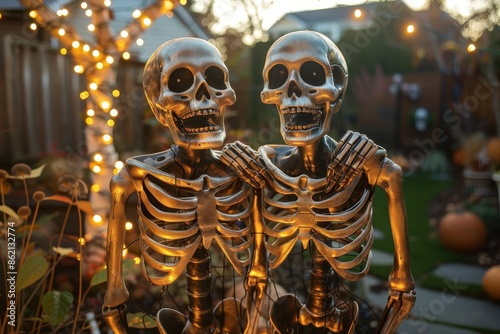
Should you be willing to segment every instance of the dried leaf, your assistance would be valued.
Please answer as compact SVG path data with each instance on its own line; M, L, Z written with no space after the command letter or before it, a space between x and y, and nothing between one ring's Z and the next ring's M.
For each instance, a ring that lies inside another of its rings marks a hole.
M46 197L42 200L46 201L47 200L51 200L65 203L69 204L73 204L72 200L69 197L61 195L54 195Z

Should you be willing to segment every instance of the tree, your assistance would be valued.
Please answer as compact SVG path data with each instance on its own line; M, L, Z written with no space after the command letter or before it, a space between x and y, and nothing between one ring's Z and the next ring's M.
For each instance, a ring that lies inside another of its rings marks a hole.
M53 36L59 39L62 46L72 57L75 64L74 70L84 76L87 82L88 90L82 93L80 97L86 100L86 130L85 130L89 167L92 171L91 176L91 190L90 200L94 214L86 224L86 230L90 237L100 233L104 233L110 205L109 182L115 170L121 168L122 164L118 158L113 142L113 132L114 118L120 113L113 105L114 99L119 95L119 91L115 89L116 84L117 64L121 56L127 60L130 56L127 51L133 42L161 15L171 15L173 10L179 3L185 4L187 0L157 0L141 10L137 9L132 13L133 19L119 34L115 34L110 27L110 21L112 17L111 0L89 0L80 4L82 8L92 21L89 30L93 33L94 41L84 41L75 28L66 18L67 10L63 8L55 12L41 0L18 0L29 11L29 15L42 27ZM98 228L89 223L91 219L100 224Z

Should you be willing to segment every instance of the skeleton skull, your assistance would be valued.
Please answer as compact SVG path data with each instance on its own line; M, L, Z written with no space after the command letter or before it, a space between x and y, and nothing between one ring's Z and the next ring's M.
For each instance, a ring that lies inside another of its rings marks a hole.
M286 143L293 145L305 145L313 143L328 133L330 129L331 117L340 107L347 83L348 76L346 62L342 54L335 44L324 35L310 31L300 31L287 34L276 41L269 49L263 71L264 87L261 96L263 103L277 105L281 124L281 133Z
M143 85L148 102L159 122L170 129L175 144L182 147L197 149L206 149L218 147L222 144L225 138L225 131L223 118L226 107L234 104L236 98L234 90L230 87L228 71L218 50L211 44L203 40L195 38L183 38L169 41L163 44L150 58L144 68Z

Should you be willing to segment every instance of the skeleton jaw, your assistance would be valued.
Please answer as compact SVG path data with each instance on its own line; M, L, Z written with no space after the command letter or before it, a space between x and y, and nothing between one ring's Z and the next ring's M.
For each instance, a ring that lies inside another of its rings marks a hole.
M300 146L311 144L329 132L330 125L330 121L328 116L330 112L330 105L326 102L322 107L318 106L278 106L281 124L281 133L285 142L288 144Z
M225 137L225 130L223 122L223 114L220 110L213 108L203 108L186 112L179 115L173 111L170 113L173 121L171 123L175 129L175 130L171 127L172 136L176 144L183 147L190 147L200 149L216 148L223 144Z

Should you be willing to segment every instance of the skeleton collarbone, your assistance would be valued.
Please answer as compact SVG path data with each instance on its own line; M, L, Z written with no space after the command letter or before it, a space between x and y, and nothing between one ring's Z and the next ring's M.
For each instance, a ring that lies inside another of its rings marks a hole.
M168 171L173 162L173 156L170 151L128 159L125 165L133 180L138 197L138 210L141 233L141 250L143 258L143 272L154 285L163 285L170 284L182 273L198 247L210 248L213 240L220 247L237 272L241 274L248 261L241 257L241 253L248 252L250 243L250 226L248 225L249 205L247 200L249 187L241 182L234 174L212 176L204 174L195 179L187 179L178 177Z
M350 280L357 280L364 276L369 269L370 251L373 240L373 229L371 224L372 210L371 200L373 191L364 172L360 173L346 188L339 192L325 193L324 189L327 183L326 178L311 178L305 174L294 176L287 175L274 163L291 151L292 147L281 145L264 146L259 149L265 166L273 176L273 189L264 191L264 210L263 215L266 226L266 246L270 254L270 265L273 269L280 265L292 249L296 242L300 241L305 249L311 240L322 255L327 259L330 264L341 276Z

